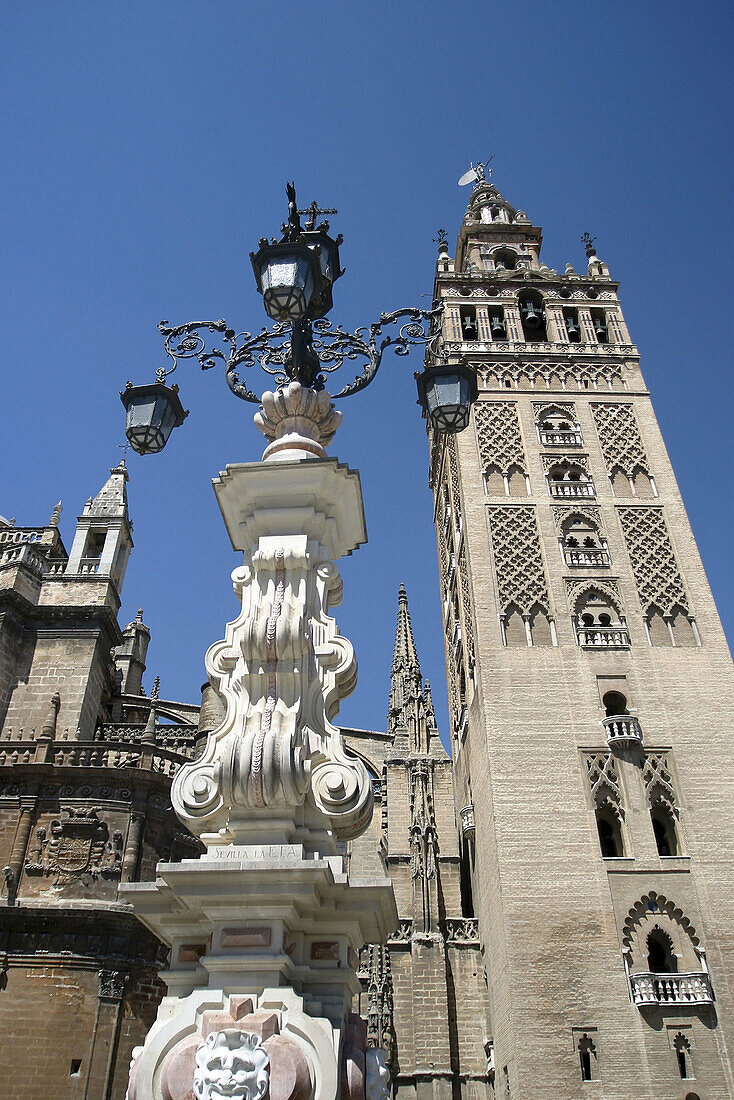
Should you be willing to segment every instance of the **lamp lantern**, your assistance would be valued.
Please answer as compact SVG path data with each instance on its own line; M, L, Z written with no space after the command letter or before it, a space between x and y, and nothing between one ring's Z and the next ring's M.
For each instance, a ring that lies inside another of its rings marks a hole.
M258 290L262 294L266 313L277 322L294 323L306 317L314 299L321 293L323 281L318 253L303 242L291 242L269 243L263 238L257 253L250 253Z
M471 405L477 396L477 384L475 372L466 365L459 363L449 363L444 361L429 364L420 375L416 374L419 400L434 430L446 433L455 433L464 430L469 422Z
M169 387L162 380L147 385L135 386L129 381L120 396L126 411L126 436L130 444L136 452L142 455L162 451L174 427L180 426L188 415L188 411L184 410L178 396L178 387L175 383Z

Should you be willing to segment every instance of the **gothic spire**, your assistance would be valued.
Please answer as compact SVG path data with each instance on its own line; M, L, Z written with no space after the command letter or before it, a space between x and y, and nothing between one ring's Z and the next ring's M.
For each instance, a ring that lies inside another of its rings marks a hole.
M87 502L83 514L102 517L123 517L129 520L126 486L129 477L124 458L123 458L118 465L110 470L110 476L106 482L94 498Z
M406 727L408 707L421 695L422 679L421 672L412 630L406 590L402 582L399 587L397 625L391 675L388 720L388 731L394 735L398 729Z
M440 742L430 689L427 680L424 689L419 660L413 634L406 590L402 583L399 588L396 636L391 674L388 719L388 732L392 735L394 747L401 752L438 754L443 756L444 750Z

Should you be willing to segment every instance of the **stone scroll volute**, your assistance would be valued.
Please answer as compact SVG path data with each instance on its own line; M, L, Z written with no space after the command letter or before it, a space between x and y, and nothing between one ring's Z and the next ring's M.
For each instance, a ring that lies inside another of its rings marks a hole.
M225 716L219 727L210 733L202 756L181 768L173 783L172 803L183 822L209 844L241 839L254 813L265 810L280 814L311 813L340 836L356 835L370 822L373 790L362 762L346 755L338 729L329 721L356 684L356 661L351 643L340 635L335 621L327 611L341 600L341 577L333 561L324 560L323 547L306 535L263 536L232 575L235 592L242 604L241 614L226 626L225 638L211 646L204 659L210 682L225 702Z

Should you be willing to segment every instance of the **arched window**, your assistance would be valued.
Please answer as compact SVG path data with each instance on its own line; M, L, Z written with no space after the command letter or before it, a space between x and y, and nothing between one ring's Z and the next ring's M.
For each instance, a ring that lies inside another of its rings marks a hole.
M573 343L581 343L581 331L578 316L578 312L574 309L564 309L563 314L569 341Z
M638 467L633 471L632 478L632 483L635 495L642 498L651 498L655 496L652 480L647 472Z
M656 927L649 934L647 938L647 957L648 969L650 973L677 973L677 960L673 951L673 945L669 936L660 928Z
M670 622L671 629L676 647L692 647L697 645L695 634L689 617L685 610L677 604L672 611Z
M525 291L520 294L518 301L525 342L545 342L547 338L543 297L537 292L533 291Z
M582 465L572 461L564 460L551 465L547 474L549 492L552 497L564 499L575 499L595 496L594 487L590 477Z
M462 335L463 340L468 341L476 341L478 337L478 332L476 318L476 311L474 306L461 306L460 311L460 316Z
M694 1077L692 1063L690 1042L680 1031L675 1037L673 1045L676 1055L678 1067L681 1079L688 1079Z
M606 713L606 717L614 717L628 714L627 701L626 697L620 692L612 690L605 693L602 700Z
M507 247L494 252L493 257L495 269L515 270L517 262L517 253Z
M603 309L593 309L591 312L592 321L597 341L600 345L608 343L608 329L607 325L606 314Z
M490 332L493 340L505 340L507 337L506 323L505 322L504 311L501 307L490 310L489 315Z
M575 623L578 641L580 646L600 646L625 647L629 645L629 637L625 624L618 611L606 595L595 590L588 590L579 597L576 606L576 618Z
M506 495L506 486L504 477L502 473L496 466L491 466L485 472L485 482L487 494L495 496L499 495L503 496Z
M524 620L523 619L518 608L513 604L508 607L505 622L505 638L507 647L527 647L528 643Z
M553 644L550 621L545 611L538 604L531 609L530 620L531 634L533 646L548 646Z
M596 1079L596 1064L597 1054L595 1045L592 1039L585 1033L578 1042L578 1051L580 1063L582 1081L591 1081Z
M651 644L657 647L668 647L672 646L672 638L668 625L660 611L656 609L652 609L647 620L648 631Z
M604 858L618 858L624 855L621 827L616 814L610 808L601 806L597 808L596 813L597 828L601 852Z
M582 436L577 423L567 412L556 409L550 408L541 413L538 419L539 442L546 446L582 446L583 442Z
M563 520L561 527L561 548L566 564L570 566L593 567L608 566L610 562L606 540L602 535L598 526L591 517L581 514L572 514Z
M668 857L678 855L678 848L677 835L673 816L666 806L659 804L651 808L651 819L658 852L660 856Z
M618 467L612 471L610 476L612 489L615 496L627 496L631 495L631 490L630 481L626 474Z

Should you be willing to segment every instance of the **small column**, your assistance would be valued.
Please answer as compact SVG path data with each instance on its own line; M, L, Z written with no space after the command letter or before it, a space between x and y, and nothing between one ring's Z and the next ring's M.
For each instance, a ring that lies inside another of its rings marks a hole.
M591 313L589 309L579 308L578 312L579 318L579 323L581 330L583 343L588 344L597 344L596 335L591 317Z
M37 799L34 795L21 798L18 823L9 864L9 870L6 874L8 897L14 900L17 895L21 875L26 855L27 847L37 803Z
M141 795L131 810L128 832L121 872L121 883L136 881L146 814L145 798Z
M551 342L559 342L568 343L569 341L561 306L551 304L546 307L546 317L548 324L548 337Z
M108 969L103 969L98 972L99 982L99 998L96 1011L95 1023L83 1095L83 1100L94 1100L109 1097L118 1042L122 1000L128 975L123 971Z
M60 696L57 691L52 697L50 709L37 741L34 762L39 763L53 762L53 744L55 737L58 715L60 707Z

